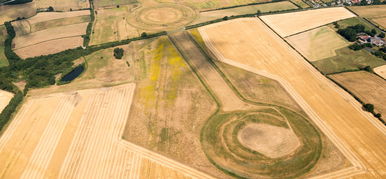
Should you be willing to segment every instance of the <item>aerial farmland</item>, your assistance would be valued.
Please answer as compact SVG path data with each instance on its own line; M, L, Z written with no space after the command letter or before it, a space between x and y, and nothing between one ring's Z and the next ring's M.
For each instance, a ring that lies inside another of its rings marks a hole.
M115 0L51 0L0 0L0 178L131 178L172 179L206 178L384 178L386 174L386 104L384 99L386 95L386 44L382 1L342 3L338 1L258 0Z

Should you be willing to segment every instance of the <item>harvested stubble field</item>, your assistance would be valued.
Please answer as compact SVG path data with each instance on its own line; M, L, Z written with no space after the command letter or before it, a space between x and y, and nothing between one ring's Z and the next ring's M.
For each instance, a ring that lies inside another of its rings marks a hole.
M308 128L306 131L311 133L299 132L296 133L302 144L296 151L304 151L303 145L310 145L312 149L308 151L314 154L307 154L308 156L296 154L292 154L292 157L285 156L274 162L270 161L270 168L262 175L257 175L260 177L267 175L278 177L285 177L300 175L307 177L319 175L330 172L334 170L340 170L350 166L349 162L345 158L334 145L333 143L317 130L318 135L320 139L315 138L309 141L304 144L303 135L310 137L315 134L314 124L307 119L306 114L293 98L288 94L288 88L274 77L266 74L257 74L218 61L214 61L225 76L223 77L229 80L229 85L234 86L234 90L241 95L245 99L260 107L267 105L274 108L266 109L259 111L245 111L237 113L221 113L210 119L207 125L213 124L221 118L228 119L233 122L229 123L230 127L234 124L238 123L239 127L230 128L223 128L227 131L233 131L233 137L241 135L245 128L243 127L254 126L257 121L259 125L263 124L264 127L260 129L258 133L263 140L268 133L262 133L266 129L265 123L271 125L275 119L265 120L265 114L280 120L274 123L270 128L274 129L278 129L276 125L282 124L280 130L275 130L275 137L270 137L271 141L267 143L261 142L255 142L254 146L259 146L262 154L264 150L276 153L278 152L291 151L288 149L295 147L297 139L291 138L292 143L278 135L282 135L280 131L287 131L289 125L291 130L298 127L303 128ZM233 142L229 142L224 146L219 146L212 148L221 153L221 147L229 148L233 153L236 151L238 157L245 158L246 146L241 145L242 141L234 138ZM243 161L249 161L249 169L253 169L254 177L258 173L261 166L252 164L260 162L261 156L257 156L259 160L254 160L249 157ZM233 168L238 168L238 174L244 177L248 170L247 167L241 170L245 172L240 172L240 166L234 163L234 167L223 165L226 171L236 172ZM285 161L288 162L303 157L303 161L308 159L308 166L293 163L289 166L281 162ZM197 42L210 54L201 37L197 31L193 30L192 33ZM320 159L312 158L318 155L317 151L319 143L321 138L323 148ZM206 130L207 134L216 133L213 127L206 126ZM209 152L213 152L209 144L211 140L203 142L209 145L207 149ZM221 159L212 153L212 157L217 158L217 162L222 163ZM227 140L227 135L218 135L214 138L223 137ZM244 123L246 119L251 120L248 124ZM237 158L232 162L240 163ZM225 124L219 126L229 126L224 120ZM280 143L281 147L275 148ZM307 168L312 170L307 173ZM298 167L296 170L292 165ZM282 149L285 145L287 149ZM247 165L244 162L243 166ZM295 123L291 122L298 121Z
M340 150L355 167L340 170L336 172L330 173L322 177L342 177L346 176L371 177L382 177L386 172L386 167L384 149L386 146L385 135L386 131L384 126L376 119L361 109L361 106L355 99L321 75L287 44L260 20L255 18L246 18L207 26L199 29L207 45L220 61L238 66L247 70L257 73L265 73L277 77L291 95L305 111L312 120L323 132Z
M289 13L262 16L261 19L270 27L277 33L282 37L284 37L314 28L336 21L347 18L354 17L355 15L343 7L336 7L332 8L327 8L311 10Z
M365 103L375 104L375 111L381 113L382 115L386 115L386 84L385 80L378 76L368 72L364 71L360 71L356 72L350 72L328 75L334 80L343 86L359 98Z
M85 9L90 7L89 2L88 0L34 0L36 8L47 8L51 6L52 7L57 11L65 11L78 10Z
M152 42L144 47L143 56L141 55L135 58L138 63L141 70L136 73L137 89L134 97L130 115L126 127L124 134L124 139L164 155L178 161L216 176L224 176L207 159L201 148L200 137L200 132L202 127L205 122L215 111L217 106L215 102L190 69L167 38L163 37Z
M384 66L380 66L373 69L374 72L385 79L386 79L386 65L382 65Z
M32 1L34 2L24 4L14 5L6 5L0 6L0 24L4 24L4 22L14 20L18 18L19 17L24 17L26 18L34 16L36 14L35 1Z
M0 174L6 178L138 178L149 176L148 172L153 172L164 178L169 176L180 177L186 176L202 178L207 176L183 165L122 140L121 136L129 113L135 86L132 83L115 87L92 89L28 97L25 103L0 139ZM148 165L155 168L150 170ZM167 167L174 167L173 171Z
M287 1L282 1L280 2L275 2L264 4L255 5L239 7L214 11L200 12L198 17L192 24L200 23L216 19L222 18L226 16L239 15L256 13L258 10L263 13L263 12L276 11L293 9L297 9L299 7L297 7L293 4Z
M4 53L4 42L7 36L7 33L4 25L0 25L0 67L6 66L8 65L8 61Z
M83 45L83 39L81 36L86 33L86 29L90 19L89 16L90 12L87 10L82 11L64 12L47 12L41 13L29 19L12 22L16 33L16 36L13 41L13 46L14 50L20 57L24 58L55 53L68 49L78 47ZM54 44L62 44L60 45L53 45Z
M304 116L302 111L285 91L280 84L271 79L255 75L231 66L224 67L219 64L221 68L207 59L205 52L201 51L184 31L169 35L172 40L184 57L187 62L218 102L220 106L220 111L210 117L205 124L201 133L201 141L204 151L211 162L222 171L233 176L250 178L263 177L278 177L313 176L344 168L350 165L343 155L322 135ZM247 128L252 128L259 131L257 135L262 139L267 139L268 132L267 128L274 129L275 136L270 142L266 143L261 140L253 140L252 146L250 140L241 139L236 136L244 135ZM259 94L264 93L272 98L251 97L249 101L242 97L244 93L253 94ZM231 70L239 75L232 76L222 72ZM285 139L283 132L292 136L291 141ZM278 106L274 104L284 104L288 107ZM301 158L302 163L295 162ZM307 173L311 168L312 172ZM193 34L197 39L197 34ZM308 136L306 140L303 136ZM301 141L301 145L296 144ZM235 81L244 81L239 83Z
M186 4L195 8L199 10L204 10L221 8L226 7L241 5L253 3L256 3L269 2L272 0L154 0L161 3L175 3Z
M15 94L6 91L0 90L0 113L1 113L3 109L7 106L9 102L14 95Z
M288 37L285 39L310 61L315 61L323 59L330 57L336 56L336 50L350 45L351 44L338 34L331 28L327 26L322 27L318 28Z
M348 7L348 8L356 13L360 16L364 17L369 18L379 17L386 16L386 5L373 5L371 6L352 6Z

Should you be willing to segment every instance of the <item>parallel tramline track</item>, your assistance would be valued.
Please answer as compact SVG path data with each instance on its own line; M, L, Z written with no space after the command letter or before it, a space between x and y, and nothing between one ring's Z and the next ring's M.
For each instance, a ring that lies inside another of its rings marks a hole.
M51 159L54 152L69 118L71 113L68 111L72 111L75 107L71 104L71 100L66 98L73 98L71 97L64 96L59 103L56 111L49 121L46 128L44 132L41 136L38 144L35 149L27 166L22 176L24 178L30 178L43 177L38 175L45 172L48 166L49 161L51 161L46 159ZM34 168L35 166L39 166L39 173Z

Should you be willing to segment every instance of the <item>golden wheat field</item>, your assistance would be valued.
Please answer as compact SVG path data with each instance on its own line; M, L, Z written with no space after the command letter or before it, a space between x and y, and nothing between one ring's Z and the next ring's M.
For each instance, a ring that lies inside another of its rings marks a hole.
M161 178L176 177L194 177L201 178L209 176L162 156L125 141L121 138L129 112L135 88L135 84L127 84L114 87L82 90L28 97L19 112L0 138L0 175L6 178L146 178L154 175Z
M309 10L297 12L271 15L262 16L261 19L271 28L282 37L284 37L314 28L336 21L352 17L356 16L355 15L343 7L335 7L333 8L326 8L314 10Z
M318 126L340 149L347 157L356 168L350 171L330 174L329 177L336 176L347 176L370 177L374 178L384 176L386 172L386 157L384 154L384 149L386 145L385 135L386 131L384 126L370 114L363 111L360 104L356 100L323 76L307 62L258 18L246 18L207 26L199 29L204 39L206 44L216 55L219 60L256 73L267 73L278 78L291 89L290 93L306 111L311 118Z

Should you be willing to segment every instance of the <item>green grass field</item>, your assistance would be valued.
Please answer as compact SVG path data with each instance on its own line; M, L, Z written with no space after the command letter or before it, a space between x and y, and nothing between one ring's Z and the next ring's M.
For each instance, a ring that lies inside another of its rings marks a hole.
M386 64L386 62L382 59L375 56L371 54L367 51L363 49L358 51L354 51L348 48L349 47L345 47L336 51L336 56L316 61L312 62L317 68L325 74L335 73L339 72L357 70L366 66L371 66L369 67L373 68Z
M7 35L6 30L3 24L2 26L1 24L0 29L0 67L6 66L8 65L8 61L6 57L5 58L4 49L4 42L6 38Z
M352 18L345 19L340 21L338 21L338 23L340 26L340 28L344 28L348 26L352 26L355 25L360 24L364 25L366 30L376 29L377 31L377 33L380 33L380 30L377 29L371 24L364 20L360 18L356 17L352 17Z

